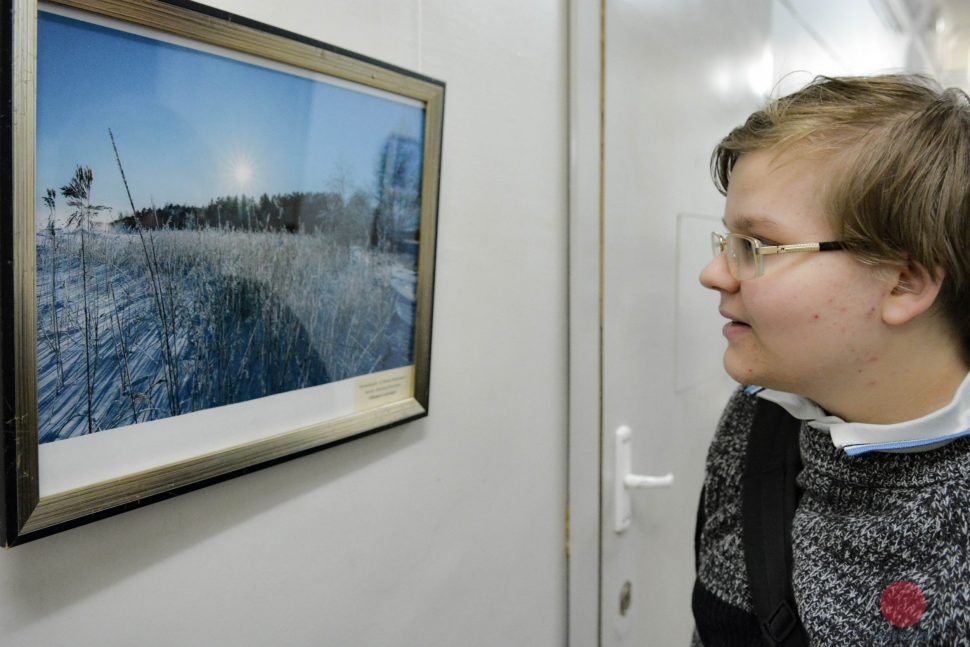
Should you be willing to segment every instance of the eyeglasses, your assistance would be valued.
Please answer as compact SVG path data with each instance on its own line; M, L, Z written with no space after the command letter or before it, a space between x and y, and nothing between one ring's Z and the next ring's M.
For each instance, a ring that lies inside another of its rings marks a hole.
M711 238L712 250L715 257L725 253L727 259L729 271L736 280L748 280L761 276L764 272L764 256L770 255L799 252L817 252L841 250L846 246L841 242L829 242L775 245L765 245L755 238L744 235L731 233L723 235L712 231Z

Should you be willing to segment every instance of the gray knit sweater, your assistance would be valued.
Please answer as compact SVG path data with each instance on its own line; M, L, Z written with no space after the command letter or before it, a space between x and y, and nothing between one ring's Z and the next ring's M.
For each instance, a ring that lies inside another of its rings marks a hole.
M833 445L828 433L802 426L800 440L803 468L797 483L804 490L792 526L793 585L798 611L813 646L892 645L970 645L970 439L964 438L930 451L918 453L873 453L851 458ZM706 518L699 539L698 588L716 606L746 615L753 613L741 537L741 483L748 438L757 399L739 389L728 403L709 451L703 505ZM707 626L707 636L741 635ZM709 638L706 647L739 642Z

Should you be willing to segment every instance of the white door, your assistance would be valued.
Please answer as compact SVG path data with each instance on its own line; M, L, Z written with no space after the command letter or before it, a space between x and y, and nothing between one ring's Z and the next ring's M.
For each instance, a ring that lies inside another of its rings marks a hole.
M573 150L571 216L570 644L574 646L688 646L691 632L690 593L693 582L693 530L706 450L719 414L734 385L720 367L723 348L716 296L698 285L697 276L710 257L709 232L720 227L722 200L709 179L708 162L714 144L758 105L771 82L771 63L764 63L769 31L764 4L711 0L606 0L601 14L575 2L571 26L571 86L585 89L571 96ZM629 428L630 466L636 474L658 476L673 473L672 487L629 491L629 516L617 520L616 471L617 429ZM592 506L599 515L594 537L588 526ZM600 494L594 505L584 495L593 488ZM582 587L589 581L599 582L595 594ZM596 595L596 617L589 612L591 596ZM589 456L597 456L600 464L590 467Z
M760 94L769 90L772 68L764 58L770 35L763 3L707 0L687 2L628 2L611 0L606 3L603 242L603 448L601 645L689 645L692 624L689 605L693 574L693 530L706 450L719 414L733 387L720 366L724 347L717 310L718 297L698 285L697 276L710 257L709 232L720 229L722 199L709 180L709 157L715 143L759 104ZM666 489L630 490L630 528L617 532L614 453L618 450L616 432L621 425L630 428L631 466L635 473L653 475L674 474L674 484Z
M696 278L710 257L709 232L721 229L723 199L712 186L708 162L715 143L762 103L781 75L798 69L831 74L873 71L870 61L851 64L862 32L870 44L881 33L881 64L902 66L908 40L886 29L868 0L821 4L798 0L604 0L600 4L573 0L570 25L571 205L570 629L570 644L576 647L663 646L688 645L691 631L690 596L694 573L693 530L706 450L718 417L734 385L720 367L724 346L716 295L701 288ZM629 528L618 531L615 458L618 428L629 427L632 472L650 476L675 475L670 488L630 490ZM784 89L807 82L808 72L784 79ZM854 9L852 30L843 21L847 8Z

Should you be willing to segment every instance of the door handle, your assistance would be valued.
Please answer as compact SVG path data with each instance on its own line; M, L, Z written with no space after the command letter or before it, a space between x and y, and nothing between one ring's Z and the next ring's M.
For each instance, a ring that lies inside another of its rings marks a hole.
M627 425L622 425L615 430L614 494L614 530L618 533L625 531L631 524L632 513L630 491L634 488L652 488L669 487L673 484L674 476L670 473L660 476L650 476L631 473L632 437L631 429Z

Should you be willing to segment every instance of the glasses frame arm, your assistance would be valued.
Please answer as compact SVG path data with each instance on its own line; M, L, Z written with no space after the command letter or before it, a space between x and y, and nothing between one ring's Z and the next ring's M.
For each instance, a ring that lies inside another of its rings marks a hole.
M754 248L756 253L760 256L799 252L815 252L841 250L845 247L842 242L834 241L829 242L776 245L768 246L756 243Z

